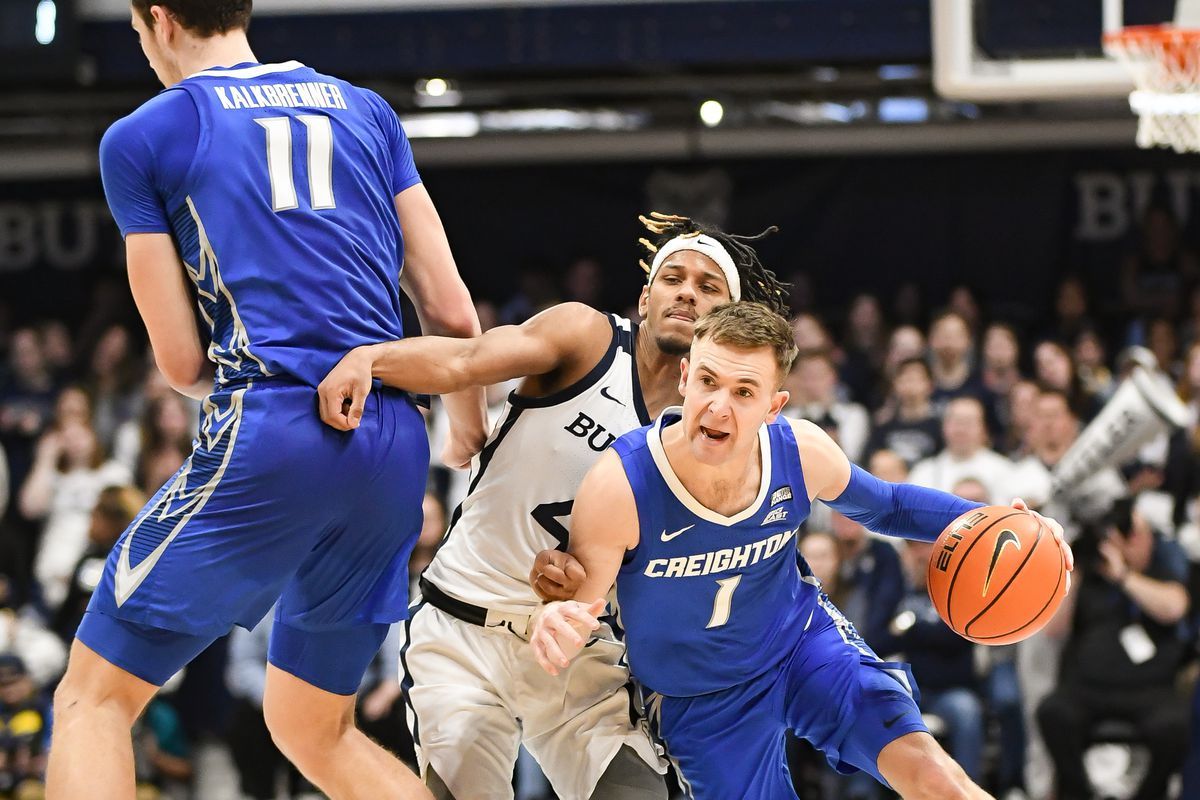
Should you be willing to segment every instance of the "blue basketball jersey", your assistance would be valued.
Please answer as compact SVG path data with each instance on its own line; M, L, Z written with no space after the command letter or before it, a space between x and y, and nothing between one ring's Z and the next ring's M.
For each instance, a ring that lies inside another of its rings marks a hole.
M629 553L616 578L619 618L626 631L630 669L635 678L655 692L669 696L695 696L725 689L756 677L793 652L817 608L819 584L797 553L797 532L811 509L791 424L781 418L758 431L763 465L759 494L749 507L730 518L716 513L695 500L675 475L663 450L660 431L680 420L678 408L665 411L654 425L624 435L613 446L620 457L635 497L640 530L640 544Z
M175 85L111 128L101 146L102 172L113 213L125 234L162 230L171 233L194 286L202 317L211 331L210 357L217 365L218 383L281 374L315 386L344 353L356 346L402 337L398 281L404 251L393 196L419 181L404 134L393 111L378 96L294 62L205 70ZM191 157L175 155L189 135Z

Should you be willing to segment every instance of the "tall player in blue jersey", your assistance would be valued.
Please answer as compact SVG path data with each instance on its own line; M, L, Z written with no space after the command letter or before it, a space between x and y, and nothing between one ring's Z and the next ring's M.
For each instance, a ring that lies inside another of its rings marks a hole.
M587 573L573 600L546 605L534 621L533 651L544 668L556 674L581 650L615 580L619 618L626 630L630 671L650 692L651 715L690 794L708 800L794 798L784 759L784 733L789 728L813 743L839 771L865 770L909 800L948 800L987 797L927 733L914 698L915 688L906 665L881 661L821 591L818 581L796 553L795 534L817 498L875 531L930 540L958 515L977 505L940 492L878 480L850 463L834 442L814 424L777 417L789 396L779 389L797 352L786 320L757 303L721 305L697 323L690 356L682 361L683 408L665 411L656 424L625 435L593 466L576 496L570 549ZM1061 540L1061 527L1047 520Z
M412 773L353 726L354 693L391 623L406 617L408 556L420 529L428 447L422 418L407 395L386 389L373 393L353 437L319 422L315 386L344 353L357 346L401 337L400 272L432 330L462 337L478 333L478 322L396 116L379 96L296 63L258 64L246 38L251 0L133 0L132 23L151 66L167 89L107 131L101 145L102 176L113 214L125 237L130 284L161 370L176 390L204 400L199 440L183 467L150 501L115 546L73 645L67 673L56 694L54 737L48 777L50 798L133 797L135 776L129 728L159 686L234 624L251 627L277 602L263 709L275 741L307 777L334 798L430 797ZM483 437L482 393L452 399L464 440L453 459L464 458Z

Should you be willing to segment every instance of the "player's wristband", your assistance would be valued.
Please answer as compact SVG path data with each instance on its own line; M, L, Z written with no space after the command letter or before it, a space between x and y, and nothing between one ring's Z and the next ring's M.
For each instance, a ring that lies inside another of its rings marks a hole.
M899 484L883 481L853 464L849 483L839 497L826 504L875 533L923 541L933 542L953 520L965 512L982 506L947 493L910 484Z

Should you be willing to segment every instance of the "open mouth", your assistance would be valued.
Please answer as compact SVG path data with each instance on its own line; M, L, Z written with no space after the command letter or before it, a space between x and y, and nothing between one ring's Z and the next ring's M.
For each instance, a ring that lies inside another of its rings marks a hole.
M713 441L722 441L728 437L729 433L708 428L701 425L699 429L702 436L707 439Z

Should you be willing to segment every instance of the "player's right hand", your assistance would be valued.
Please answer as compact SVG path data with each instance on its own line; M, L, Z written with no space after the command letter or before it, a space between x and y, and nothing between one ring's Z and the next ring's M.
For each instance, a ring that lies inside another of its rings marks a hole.
M558 675L560 670L569 666L571 660L581 652L587 640L583 633L597 630L600 625L598 617L606 607L606 602L602 597L588 604L572 600L556 602L543 606L535 613L530 641L534 656L540 666L551 675Z
M548 602L573 599L578 589L586 578L586 572L578 560L568 553L551 548L538 553L529 577L530 585L541 599Z
M357 428L360 423L366 399L370 392L372 383L372 358L367 347L358 347L346 354L321 382L318 387L320 417L324 423L338 430L347 431Z

